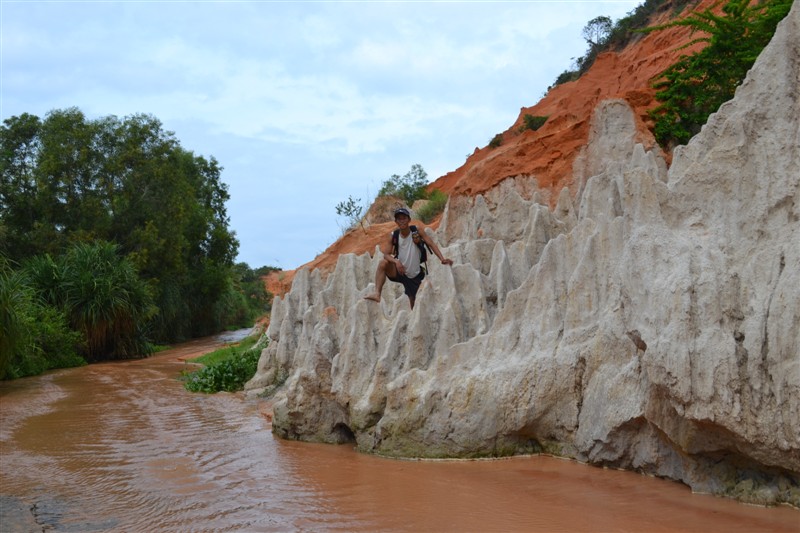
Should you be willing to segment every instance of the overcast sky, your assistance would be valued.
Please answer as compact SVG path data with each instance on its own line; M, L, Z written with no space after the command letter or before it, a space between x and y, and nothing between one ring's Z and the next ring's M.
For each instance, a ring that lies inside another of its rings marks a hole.
M390 175L407 173L413 164L422 164L431 181L459 167L470 153L513 124L521 107L534 105L562 71L587 50L580 31L594 16L605 15L616 21L636 8L638 1L460 2L192 1L74 1L0 0L0 119L28 112L43 118L50 110L78 106L90 119L146 113L156 116L187 150L220 161L231 198L226 207L240 244L238 259L254 267L269 265L291 270L313 259L339 237L346 220L336 215L336 204L351 197L367 205Z

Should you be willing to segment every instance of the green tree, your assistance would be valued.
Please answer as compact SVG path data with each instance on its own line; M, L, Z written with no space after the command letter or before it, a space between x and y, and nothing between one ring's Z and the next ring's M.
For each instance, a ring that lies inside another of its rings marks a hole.
M589 44L590 48L599 50L606 42L613 28L613 20L606 16L598 16L588 22L582 31L582 35L585 41Z
M378 193L378 196L396 196L402 198L406 205L411 206L415 200L426 198L426 188L428 184L428 175L420 164L413 164L409 172L402 176L396 175L392 175L390 179L383 182L382 186Z
M256 269L251 269L247 263L241 262L234 265L235 280L238 281L239 291L246 298L249 308L254 311L253 317L261 316L270 311L272 302L273 296L267 289L263 277L272 272L280 271L279 267L263 266Z
M582 35L588 46L587 52L582 56L575 60L576 69L579 77L588 71L595 61L600 52L604 50L608 42L608 38L613 28L613 22L608 16L598 16L588 22L582 31Z
M37 251L31 239L31 235L38 220L36 166L41 143L39 135L41 128L40 118L26 113L20 116L7 119L0 130L0 221L3 227L3 237L0 241L1 251L10 257L31 255Z
M168 342L216 332L225 327L227 306L216 305L221 300L232 301L228 291L235 290L231 270L239 244L230 229L225 205L230 196L221 178L222 168L214 158L207 159L182 148L171 132L164 131L159 119L142 113L122 119L112 116L90 121L76 108L52 111L42 120L27 114L5 120L0 131L0 229L4 253L17 262L46 253L57 260L72 244L105 241L118 243L120 254L128 257L151 289L159 311L150 325L154 341Z
M64 277L63 258L59 257L57 261L49 254L45 253L25 260L23 263L23 268L26 277L29 281L30 285L35 289L38 296L46 304L61 308L65 306L64 283Z
M694 39L684 47L701 42L708 43L703 49L693 54L683 56L660 75L654 85L657 90L656 97L660 103L650 114L655 120L655 136L661 145L670 148L678 144L684 144L701 129L711 114L717 111L722 104L733 97L736 87L740 84L760 53L772 37L778 22L784 18L791 7L792 0L767 0L753 5L750 0L732 0L723 7L721 16L709 10L691 13L688 17L648 29L654 31L677 26L685 26L706 35Z

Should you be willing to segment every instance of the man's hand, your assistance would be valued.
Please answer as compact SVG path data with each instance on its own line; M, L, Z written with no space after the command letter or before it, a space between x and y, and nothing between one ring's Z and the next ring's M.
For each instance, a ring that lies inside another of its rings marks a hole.
M395 260L396 268L396 269L399 275L405 275L406 269L402 262L397 259Z
M447 258L443 258L442 257L441 262L443 265L452 265L453 263L453 261L451 259Z

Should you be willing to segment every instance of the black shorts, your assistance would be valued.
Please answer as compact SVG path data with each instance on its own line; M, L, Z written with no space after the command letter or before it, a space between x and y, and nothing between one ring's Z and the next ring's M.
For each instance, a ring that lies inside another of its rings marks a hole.
M416 277L410 278L404 275L399 275L396 277L387 276L389 280L397 283L401 283L404 287L405 294L410 298L415 298L416 294L418 291L421 283L425 276L425 272L421 269L420 272Z

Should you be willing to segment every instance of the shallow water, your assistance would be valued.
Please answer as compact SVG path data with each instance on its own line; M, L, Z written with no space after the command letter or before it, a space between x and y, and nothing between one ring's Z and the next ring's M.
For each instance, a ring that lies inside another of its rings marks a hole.
M191 342L144 360L93 365L0 384L0 500L26 510L28 522L4 504L0 531L255 531L380 531L713 532L800 532L800 511L788 508L760 508L691 492L681 484L625 472L605 470L547 457L522 457L493 461L445 462L391 460L357 453L349 446L320 445L283 441L272 436L262 403L230 394L205 395L186 392L177 378L188 365L178 358L207 350L221 341L215 338Z

